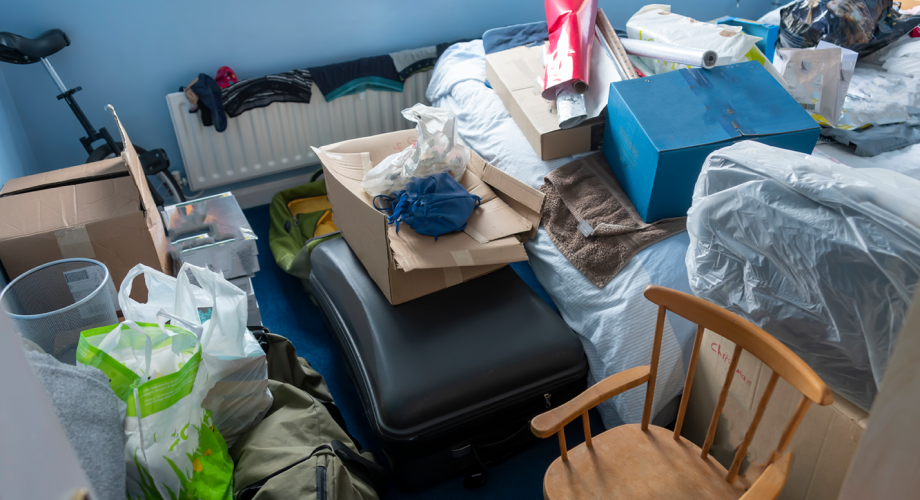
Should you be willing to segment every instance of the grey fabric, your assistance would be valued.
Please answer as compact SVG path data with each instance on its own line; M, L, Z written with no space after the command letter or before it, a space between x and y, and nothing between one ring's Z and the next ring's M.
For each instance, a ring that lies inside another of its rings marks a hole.
M49 396L66 435L95 493L94 500L124 500L126 493L126 464L124 454L124 428L125 406L112 391L107 377L97 368L64 364L47 354L32 350L26 346L31 363L42 385Z
M904 123L890 125L876 126L858 130L846 130L834 128L822 127L822 136L829 137L842 144L855 146L855 155L863 157L872 157L889 151L893 151L912 144L920 143L920 126L912 126Z
M594 154L570 163L549 173L545 178L541 191L546 195L543 219L543 225L554 244L576 268L598 287L603 288L626 266L635 254L654 243L686 230L686 217L663 219L650 224L643 222L601 154Z

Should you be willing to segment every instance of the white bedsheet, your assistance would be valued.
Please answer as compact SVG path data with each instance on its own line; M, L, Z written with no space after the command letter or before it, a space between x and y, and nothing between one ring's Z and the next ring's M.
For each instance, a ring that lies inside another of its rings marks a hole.
M541 227L536 238L526 244L531 265L537 278L555 302L562 316L583 342L590 366L590 384L631 367L649 364L657 307L641 295L645 286L652 283L690 293L685 257L689 242L688 234L682 233L643 250L602 290L586 279L558 250ZM460 135L469 146L493 165L536 188L541 186L547 173L572 161L574 156L545 162L539 159L493 90L485 87L485 64L482 43L478 40L451 46L439 59L427 91L427 98L436 106L452 110L457 116ZM694 324L669 313L665 327L653 408L654 414L681 392L695 330ZM607 428L641 421L646 386L640 386L598 407Z

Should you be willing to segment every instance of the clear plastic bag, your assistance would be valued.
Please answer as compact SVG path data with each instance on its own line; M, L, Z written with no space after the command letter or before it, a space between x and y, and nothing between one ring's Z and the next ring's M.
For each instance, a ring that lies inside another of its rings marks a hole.
M447 171L458 182L465 171L470 156L468 148L461 143L456 128L456 117L451 111L427 106L419 103L402 111L403 116L408 120L417 123L417 137L416 142L398 153L389 156L364 175L361 186L370 196L388 195L403 189L413 177L422 178Z
M857 64L850 82L840 118L837 127L847 130L857 129L869 125L882 125L915 121L920 117L920 78L891 73L870 65Z
M825 159L746 141L711 153L696 184L686 226L691 240L686 259L691 288L696 295L743 316L786 344L818 373L833 389L868 412L874 400L920 277L920 181L883 169L854 169Z

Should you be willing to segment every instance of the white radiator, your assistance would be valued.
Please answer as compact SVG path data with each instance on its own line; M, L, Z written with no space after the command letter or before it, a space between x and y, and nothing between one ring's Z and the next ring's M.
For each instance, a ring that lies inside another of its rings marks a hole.
M228 120L227 130L219 134L214 127L203 127L198 113L189 113L190 104L182 92L168 94L166 98L191 190L197 191L318 163L309 146L321 146L345 140L412 128L413 124L402 117L400 111L417 103L429 104L425 94L431 75L431 70L412 75L405 83L403 92L372 91L341 97L327 103L315 84L310 103L274 103L269 106L248 111Z

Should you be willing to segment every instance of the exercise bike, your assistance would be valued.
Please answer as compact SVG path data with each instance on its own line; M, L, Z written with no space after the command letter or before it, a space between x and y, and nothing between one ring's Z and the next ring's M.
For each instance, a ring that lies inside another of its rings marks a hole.
M51 29L32 39L7 32L0 32L0 62L16 64L30 64L41 62L61 93L57 98L67 103L88 135L79 139L88 154L87 163L98 161L121 154L123 147L122 142L115 142L105 127L96 130L92 125L74 98L74 94L83 89L79 86L68 90L47 58L70 45L70 40L61 29ZM186 201L183 191L167 169L170 164L166 152L162 149L146 150L134 144L145 175L156 177L166 190L168 195L177 202ZM148 185L155 202L159 206L163 206L164 199L148 180ZM93 144L101 140L105 142L94 149Z

